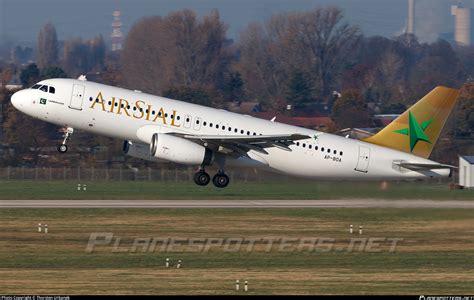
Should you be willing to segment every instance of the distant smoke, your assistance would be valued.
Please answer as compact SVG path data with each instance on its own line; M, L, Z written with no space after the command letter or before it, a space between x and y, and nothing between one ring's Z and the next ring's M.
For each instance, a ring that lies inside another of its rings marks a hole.
M437 0L416 0L415 7L415 34L421 42L432 42L437 40L441 33L445 33L452 30L452 20L449 15L450 11L450 5L449 1Z

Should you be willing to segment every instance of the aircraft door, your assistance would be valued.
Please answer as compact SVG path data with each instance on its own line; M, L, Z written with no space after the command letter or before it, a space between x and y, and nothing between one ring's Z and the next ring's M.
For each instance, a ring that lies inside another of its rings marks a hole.
M74 84L73 87L70 103L69 108L80 110L82 110L82 101L83 103L84 93L85 87L81 85Z
M363 172L366 173L368 172L368 168L370 159L370 148L363 146L360 145L359 148L359 153L357 165L355 169L357 171Z

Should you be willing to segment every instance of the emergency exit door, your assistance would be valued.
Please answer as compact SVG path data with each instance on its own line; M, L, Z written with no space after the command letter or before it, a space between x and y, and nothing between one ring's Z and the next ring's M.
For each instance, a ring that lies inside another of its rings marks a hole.
M85 87L81 85L74 84L73 87L70 103L69 107L73 109L81 110L82 108L82 104L84 96L84 93Z
M363 172L366 173L368 172L368 168L370 159L370 148L363 146L359 146L359 155L357 165L355 169L357 171Z

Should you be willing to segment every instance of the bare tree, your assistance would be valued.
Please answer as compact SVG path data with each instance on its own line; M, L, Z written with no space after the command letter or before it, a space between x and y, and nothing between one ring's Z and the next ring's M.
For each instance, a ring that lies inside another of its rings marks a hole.
M38 35L37 52L37 61L40 68L56 65L58 58L58 43L56 31L55 27L52 23L48 22L40 31Z
M308 62L313 74L317 75L316 79L318 83L318 87L322 95L328 95L331 91L331 81L335 80L344 63L345 57L359 37L359 31L358 27L342 23L343 15L342 11L338 8L334 7L318 8L308 12L294 14L289 16L290 22L289 28L290 40L295 47L303 53L309 54L307 58Z
M229 58L226 48L226 36L227 26L221 21L217 10L199 20L194 12L190 10L182 10L170 14L165 17L150 17L141 20L131 29L127 37L123 53L123 63L125 84L148 92L159 93L173 86L189 86L202 87L209 86L214 87L221 79Z
M82 38L76 38L64 41L64 46L63 65L63 69L69 74L74 77L78 76L80 74L85 72L88 68L88 49L87 44L83 42Z
M104 69L106 48L104 40L102 35L100 35L88 41L89 51L89 68L92 70L100 70Z
M246 83L246 90L247 94L261 101L265 101L273 96L280 94L279 89L281 79L277 78L275 70L277 68L275 59L271 52L271 42L263 27L260 24L254 23L249 25L247 29L240 35L239 49L241 55L238 67Z
M240 70L246 82L252 82L247 85L248 95L254 95L260 98L281 98L286 92L290 75L299 72L310 74L313 83L312 90L317 94L314 98L320 98L328 95L337 84L338 76L346 61L346 57L352 46L357 42L360 35L357 27L342 23L343 15L340 9L334 7L318 8L306 12L279 14L271 17L264 25L252 24L240 35L239 47L241 54L239 65Z
M105 58L105 43L102 36L100 36L85 41L80 38L75 38L64 41L63 69L69 74L74 77L94 70L101 70L104 68Z

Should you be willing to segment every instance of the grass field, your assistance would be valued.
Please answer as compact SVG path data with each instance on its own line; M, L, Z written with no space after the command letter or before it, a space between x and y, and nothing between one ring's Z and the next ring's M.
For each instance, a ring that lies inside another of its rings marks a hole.
M337 293L366 294L474 294L474 210L464 209L187 209L1 209L0 217L0 294L148 294L153 293L176 294L244 294L234 290L235 280L249 280L249 294L333 294ZM211 247L208 252L198 252L186 246L180 246L169 251L135 252L112 252L113 245L98 246L93 253L85 253L86 246L91 232L109 232L122 239L117 250L130 250L134 238L205 238L288 239L291 251L275 247L267 252L264 244L258 241L249 253L245 247L235 252L226 252L222 246ZM393 254L388 251L388 245L382 244L378 252L344 250L352 238L402 238ZM332 251L294 251L299 239L306 237L335 239ZM348 233L349 224L363 225L363 235ZM38 222L49 224L49 234L37 233ZM171 258L172 268L164 268L165 258ZM175 264L178 259L183 260L183 268L176 269Z
M300 199L333 199L356 198L399 199L428 199L441 200L445 199L474 200L474 190L449 190L447 184L429 184L422 182L402 183L390 182L386 189L382 189L380 183L327 182L307 181L285 181L264 182L236 182L224 189L219 189L212 186L200 187L191 182L161 182L135 181L113 182L79 182L88 186L86 191L77 191L78 182L70 181L6 181L0 182L0 199Z

